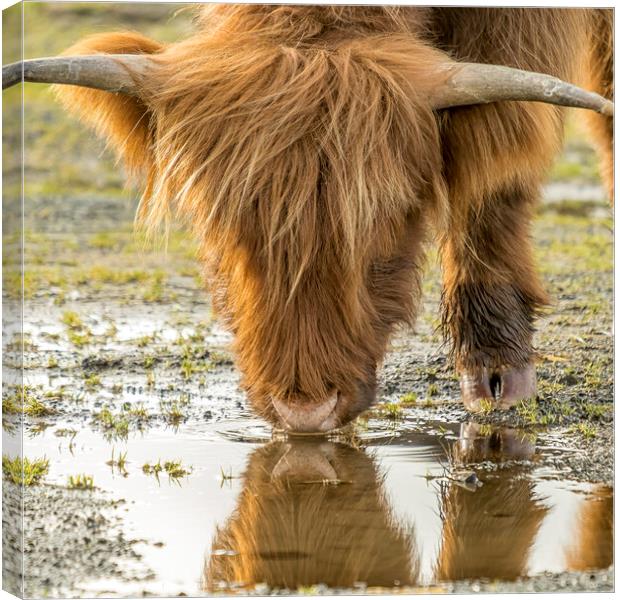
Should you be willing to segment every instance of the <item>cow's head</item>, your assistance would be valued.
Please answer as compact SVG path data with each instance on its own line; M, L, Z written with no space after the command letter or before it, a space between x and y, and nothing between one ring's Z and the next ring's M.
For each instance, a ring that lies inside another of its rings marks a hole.
M2 74L8 84L23 73L27 80L77 84L96 89L71 88L63 93L66 105L107 135L132 167L146 174L147 183L138 218L152 228L176 213L190 225L201 244L201 254L215 303L233 331L243 382L254 408L276 425L299 432L324 432L345 424L371 404L375 393L375 372L394 327L413 318L421 244L430 212L440 215L445 204L440 143L435 110L452 106L517 98L585 106L603 111L611 109L605 100L547 77L489 65L458 64L418 39L416 32L391 9L342 8L226 6L214 8L201 22L201 31L187 40L164 47L135 34L100 35L86 40L67 53L92 55L31 62Z
M173 46L158 59L161 90L150 105L157 116L155 133L156 163L152 194L144 199L142 215L159 219L174 202L178 213L188 221L200 242L206 277L217 308L235 335L235 348L244 388L255 410L275 425L296 432L325 432L341 426L369 407L375 396L375 372L395 325L412 321L425 222L431 210L439 211L444 198L438 128L428 92L443 76L436 68L442 54L408 38L376 36L311 41L284 45L269 27L270 34L203 38ZM279 25L282 38L293 24Z

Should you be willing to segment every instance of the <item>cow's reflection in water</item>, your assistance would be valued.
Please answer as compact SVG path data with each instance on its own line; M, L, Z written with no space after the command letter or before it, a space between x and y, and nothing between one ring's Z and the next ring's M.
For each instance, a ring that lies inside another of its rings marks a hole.
M387 500L383 477L375 460L365 452L343 444L313 441L275 442L256 450L250 457L236 511L215 534L203 574L203 588L208 592L263 583L272 588L294 589L321 583L334 588L350 588L361 582L370 587L412 586L423 583L471 579L512 580L528 574L529 563L544 517L550 513L550 502L537 494L531 471L535 456L535 440L518 431L470 424L461 425L460 436L448 448L453 468L468 471L474 464L489 461L500 464L497 469L478 469L485 484L475 489L454 478L430 484L438 486L439 513L442 519L440 539L417 540L429 553L439 551L429 573L420 573L419 553L412 523L398 523ZM565 554L565 569L583 570L610 566L612 559L612 492L602 487L594 496L586 498L574 523L574 543L568 548L557 548ZM438 437L428 435L423 442L441 446ZM405 485L392 493L408 493ZM414 508L419 497L409 498Z
M205 570L203 585L206 591L217 591L224 586L266 583L270 588L295 588L321 583L336 588L353 587L359 582L372 586L416 585L418 564L412 529L398 523L392 515L375 462L365 452L337 443L286 442L270 444L255 451L249 462L236 511L216 534Z
M566 552L567 567L572 570L604 569L610 566L613 561L613 493L610 487L602 486L597 486L591 496L587 497L580 509L578 519L577 529L573 543Z
M530 468L525 465L492 472L484 478L484 484L475 491L453 482L442 485L440 502L443 525L441 547L435 572L436 579L440 581L486 578L490 579L513 580L526 574L526 568L531 549L543 519L548 511L543 501L535 495L535 484L527 475ZM525 461L534 458L535 440L513 429L494 429L474 424L461 425L460 439L452 447L452 462L458 467L488 461L503 463L507 461Z

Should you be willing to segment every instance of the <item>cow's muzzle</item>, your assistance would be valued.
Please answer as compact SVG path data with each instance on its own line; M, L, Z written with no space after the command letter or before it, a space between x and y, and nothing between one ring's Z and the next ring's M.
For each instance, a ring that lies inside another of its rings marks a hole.
M289 401L273 398L272 403L285 429L290 432L297 433L326 433L340 426L340 420L336 410L340 397L339 392L335 392L322 402L302 402Z

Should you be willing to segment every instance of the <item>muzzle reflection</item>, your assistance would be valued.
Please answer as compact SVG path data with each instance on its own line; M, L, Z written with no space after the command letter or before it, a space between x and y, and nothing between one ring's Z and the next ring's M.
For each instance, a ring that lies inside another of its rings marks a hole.
M534 439L518 431L464 423L457 438L446 449L453 471L466 471L479 462L496 462L499 468L480 470L483 485L472 488L450 476L431 482L425 500L420 499L420 487L411 486L411 481L387 488L388 477L375 454L330 441L300 440L271 443L255 451L250 457L236 509L213 539L203 573L203 589L209 593L264 584L273 589L292 589L323 583L332 588L415 586L435 582L474 579L511 580L528 575L539 544L555 544L559 555L564 555L564 569L606 568L612 562L612 493L604 487L582 503L570 523L573 543L568 546L555 539L546 539L541 525L555 504L540 492L531 473L536 461ZM416 535L414 519L399 517L388 499L405 493L410 504L431 499L434 492L441 521L434 535L423 539ZM441 445L439 437L427 435L423 444L434 443ZM422 569L421 556L433 557Z

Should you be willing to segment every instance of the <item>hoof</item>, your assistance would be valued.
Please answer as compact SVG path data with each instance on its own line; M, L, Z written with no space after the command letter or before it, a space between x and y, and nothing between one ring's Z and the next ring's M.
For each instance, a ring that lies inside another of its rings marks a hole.
M522 368L505 367L492 371L485 368L476 372L465 372L461 374L460 383L462 400L466 408L472 412L483 412L488 406L484 403L492 402L492 408L507 409L517 404L521 401L534 397L536 393L536 373L534 365L531 363Z
M460 464L476 463L490 460L496 462L502 462L508 460L528 460L534 458L536 446L535 439L524 435L522 431L506 427L494 427L490 428L471 422L461 424L459 439L454 448L453 455L456 462Z

